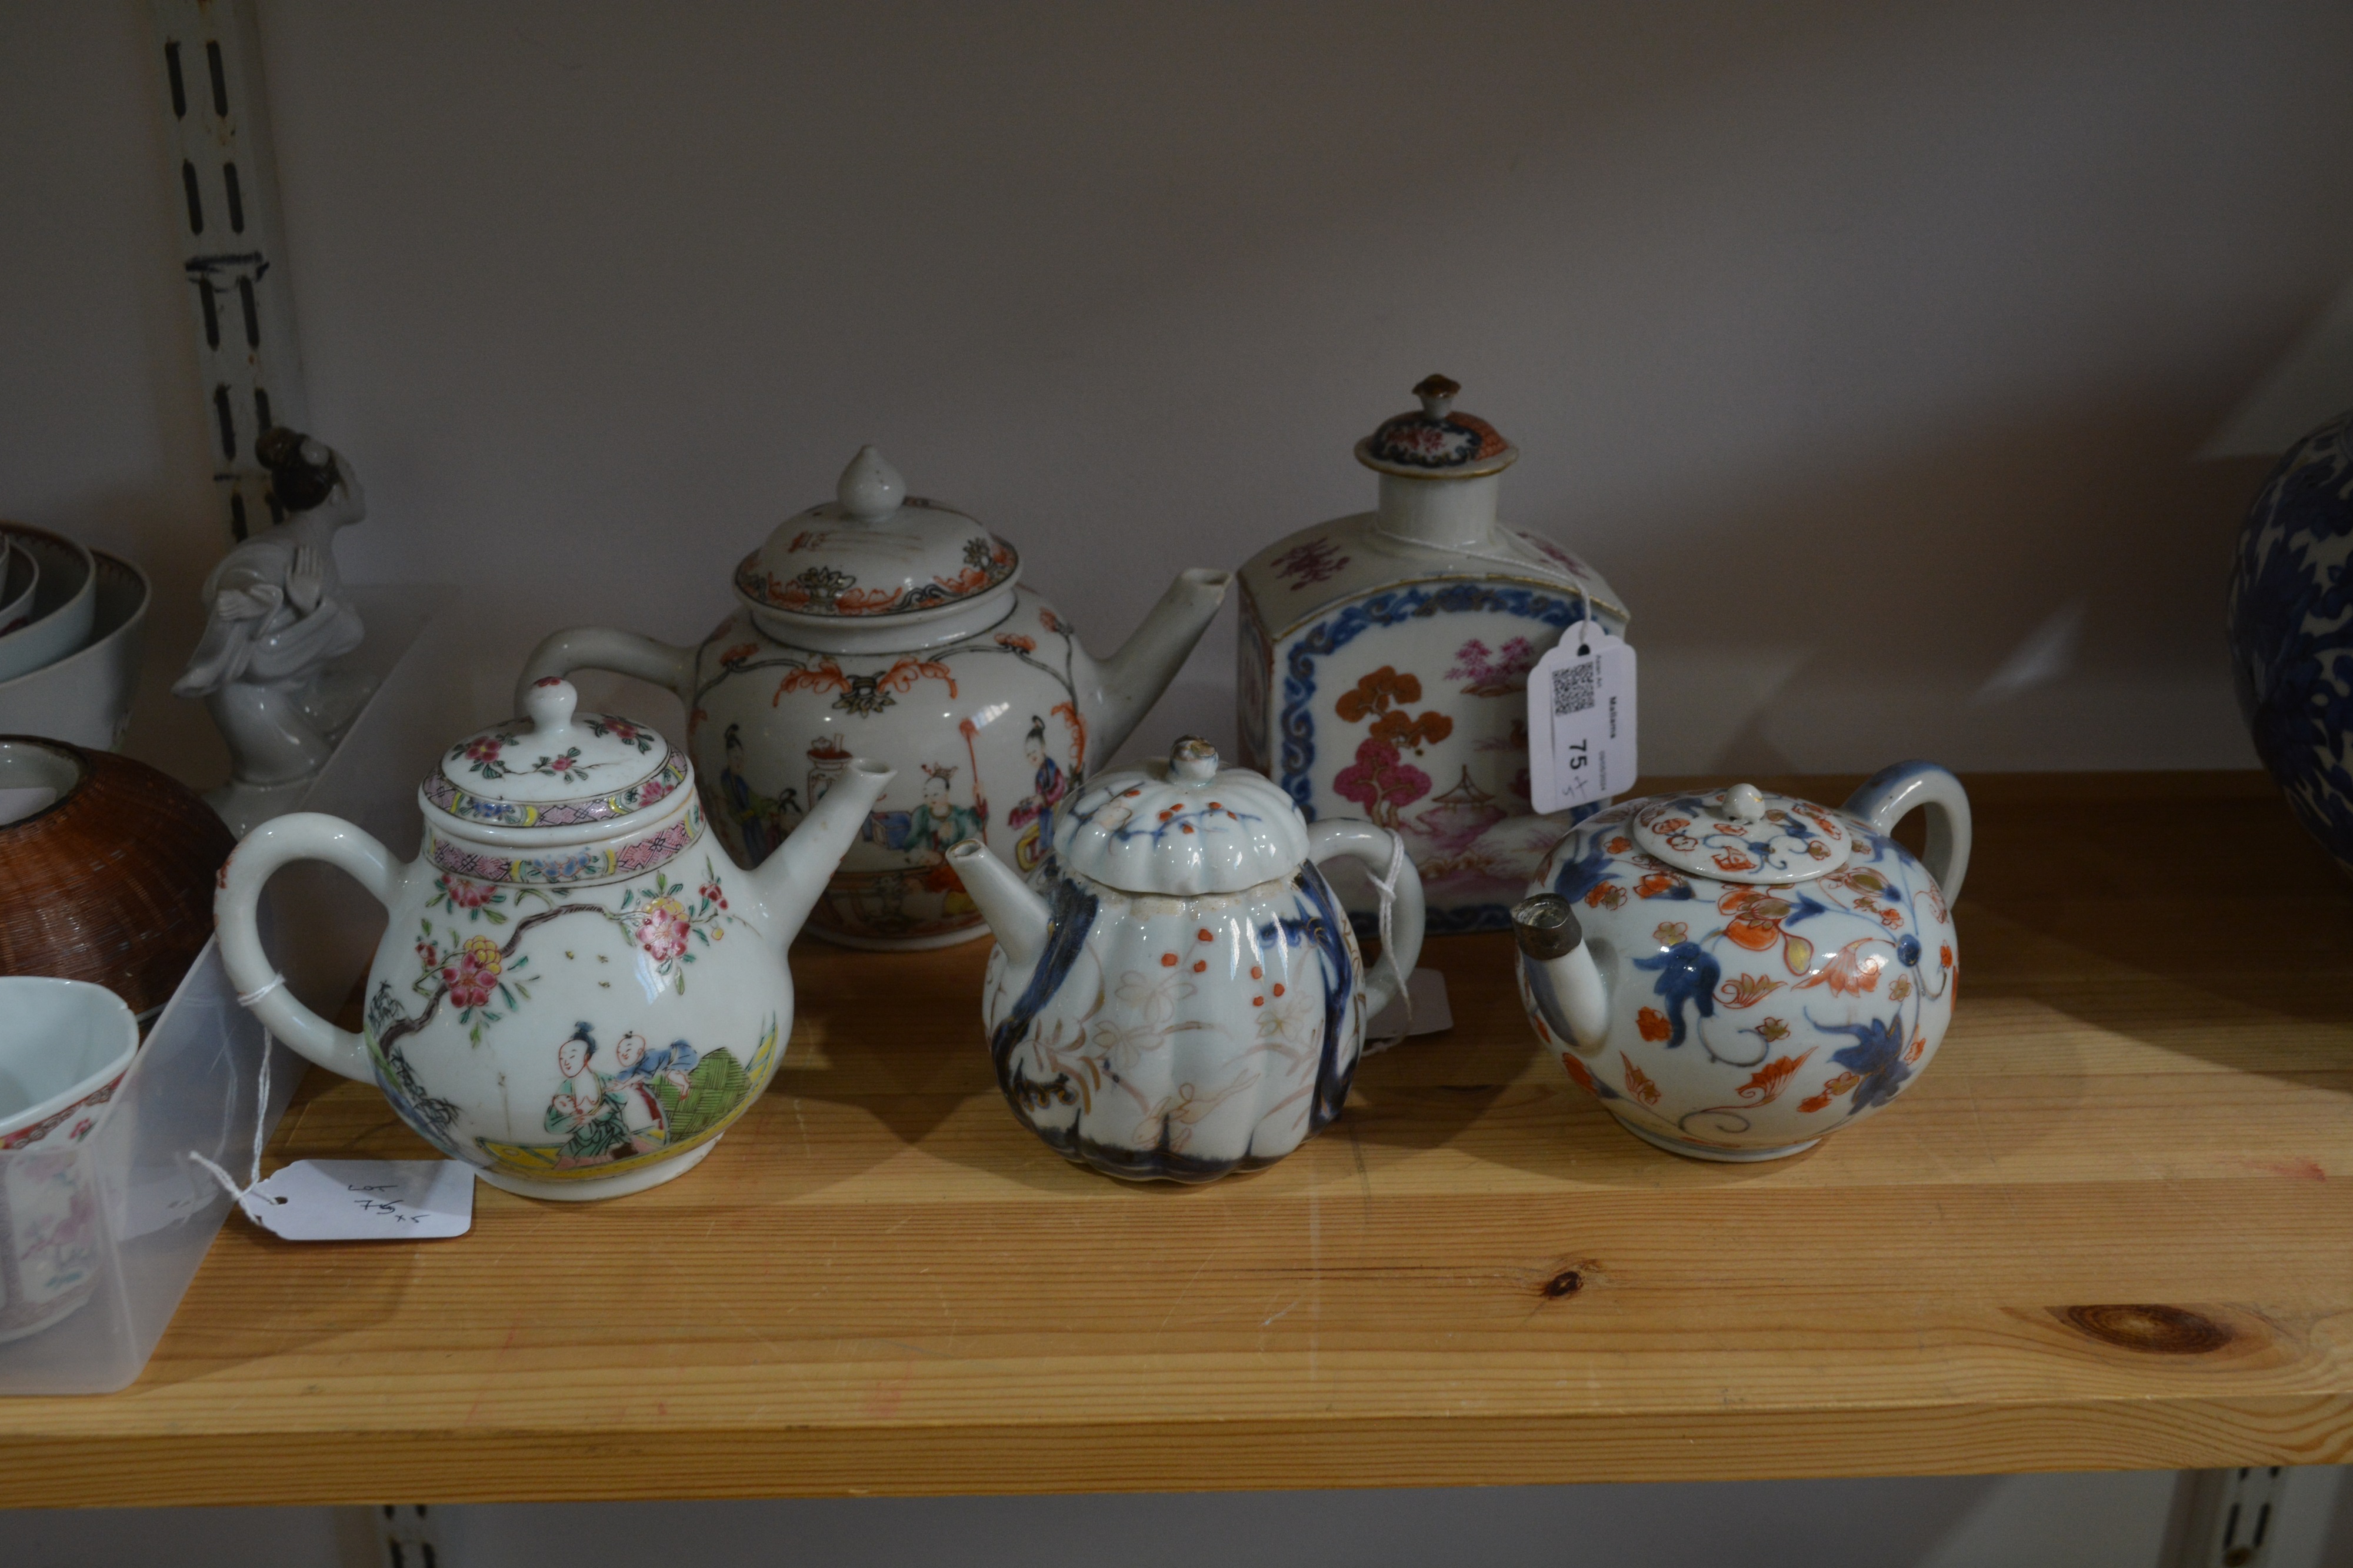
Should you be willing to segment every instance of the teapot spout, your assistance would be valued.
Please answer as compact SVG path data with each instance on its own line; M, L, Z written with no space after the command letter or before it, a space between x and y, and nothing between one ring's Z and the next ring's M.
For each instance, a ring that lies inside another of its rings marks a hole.
M838 779L764 863L747 873L768 917L768 935L780 948L788 944L800 930L841 859L865 828L873 807L895 772L884 763L866 758L854 758L846 773Z
M1607 1037L1609 1011L1607 985L1583 938L1582 929L1568 900L1556 894L1543 894L1523 900L1511 911L1530 994L1545 1024L1563 1041L1588 1054L1601 1049Z
M1089 763L1110 759L1166 689L1214 618L1234 575L1226 570L1188 569L1178 575L1155 607L1117 652L1097 667L1098 696L1090 721Z
M1050 922L1048 905L1014 871L976 839L965 839L947 850L948 860L991 930L997 942L1011 963L1021 967L1033 963L1044 949Z

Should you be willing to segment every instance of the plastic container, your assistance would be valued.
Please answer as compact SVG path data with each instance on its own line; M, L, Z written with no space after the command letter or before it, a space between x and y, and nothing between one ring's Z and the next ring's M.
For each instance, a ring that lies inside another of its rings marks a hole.
M152 1030L96 1133L67 1152L38 1149L0 1155L0 1245L11 1254L4 1277L11 1288L43 1295L60 1309L55 1319L0 1345L0 1394L104 1393L128 1386L142 1370L233 1204L223 1187L190 1156L201 1152L242 1182L250 1176L257 1113L268 1136L300 1079L302 1063L281 1047L274 1047L269 1101L256 1104L265 1034L237 999L210 942Z
M257 1114L265 1141L281 1115L307 1065L282 1047L273 1047L268 1103L257 1104L266 1034L238 1002L209 942L154 1024L97 1132L68 1152L36 1150L0 1154L0 1292L41 1294L58 1308L56 1317L0 1342L0 1395L111 1393L138 1379L233 1205L225 1188L192 1157L202 1153L242 1184L252 1177ZM419 831L413 784L450 728L449 692L459 686L450 651L420 636L443 593L427 584L356 589L372 638L355 658L377 687L301 805L344 816L392 842L413 841ZM310 884L289 874L271 886L264 936L296 993L331 1016L367 970L383 919L322 867Z

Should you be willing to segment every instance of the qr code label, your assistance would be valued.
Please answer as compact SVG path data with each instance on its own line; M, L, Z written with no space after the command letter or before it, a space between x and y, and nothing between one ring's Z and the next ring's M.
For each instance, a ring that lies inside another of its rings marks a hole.
M1573 714L1588 710L1595 707L1599 659L1589 659L1552 672L1552 710L1556 716Z

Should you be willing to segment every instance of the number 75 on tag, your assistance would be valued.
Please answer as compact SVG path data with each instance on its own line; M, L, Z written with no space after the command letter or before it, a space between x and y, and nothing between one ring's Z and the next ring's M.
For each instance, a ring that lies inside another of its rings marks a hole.
M1630 788L1637 776L1635 651L1594 622L1573 624L1531 671L1528 687L1531 792L1533 807L1539 815L1607 799Z

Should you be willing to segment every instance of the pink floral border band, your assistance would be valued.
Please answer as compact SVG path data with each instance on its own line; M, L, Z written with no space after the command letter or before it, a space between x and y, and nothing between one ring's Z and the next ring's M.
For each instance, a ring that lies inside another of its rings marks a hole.
M673 860L702 835L703 820L700 803L691 803L682 816L659 831L616 846L584 846L539 856L511 857L481 853L428 831L427 859L441 869L482 881L528 885L561 885L640 875Z

